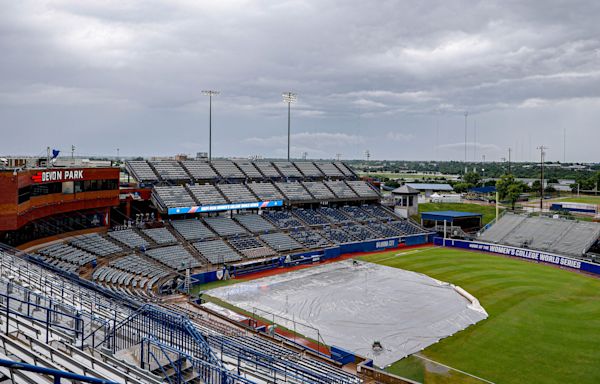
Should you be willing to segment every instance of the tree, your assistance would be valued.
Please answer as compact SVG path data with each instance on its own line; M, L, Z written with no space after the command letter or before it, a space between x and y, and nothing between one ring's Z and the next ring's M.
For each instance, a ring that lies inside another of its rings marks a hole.
M463 181L473 187L476 187L480 183L481 177L478 173L474 172L467 172L463 177Z
M512 210L515 210L515 205L524 189L524 184L514 178L513 174L505 174L499 179L496 184L496 188L498 192L500 200L504 200L511 203Z
M470 186L468 183L462 182L460 182L453 185L454 192L461 193L467 192Z

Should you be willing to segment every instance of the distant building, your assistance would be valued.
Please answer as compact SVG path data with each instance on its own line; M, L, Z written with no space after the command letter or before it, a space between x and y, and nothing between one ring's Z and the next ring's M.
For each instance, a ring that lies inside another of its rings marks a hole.
M421 193L424 193L426 197L430 197L433 194L437 192L452 192L454 188L450 185L445 183L441 184L433 183L406 183L405 185Z

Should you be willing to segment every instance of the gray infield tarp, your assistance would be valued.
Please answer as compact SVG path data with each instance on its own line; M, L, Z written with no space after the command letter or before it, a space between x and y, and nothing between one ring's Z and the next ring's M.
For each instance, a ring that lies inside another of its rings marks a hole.
M207 294L219 298L248 311L258 308L317 328L326 344L340 347L366 357L372 358L377 366L384 367L486 318L487 314L475 299L461 289L420 274L395 268L364 262L354 266L352 260L346 260L209 290ZM372 347L374 341L379 341L384 349L375 352ZM279 319L277 323L292 329L292 324ZM314 338L306 328L305 335ZM297 325L297 330L301 333L302 327Z

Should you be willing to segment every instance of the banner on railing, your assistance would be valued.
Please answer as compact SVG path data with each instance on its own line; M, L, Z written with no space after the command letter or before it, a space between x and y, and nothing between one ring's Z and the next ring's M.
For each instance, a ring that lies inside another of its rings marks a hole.
M267 201L244 203L210 205L186 207L168 208L168 215L185 214L209 212L248 209L259 209L283 206L283 200L274 200L270 201Z
M600 274L600 264L593 263L578 259L554 254L546 252L509 246L481 242L449 239L444 239L437 236L434 240L435 245L485 252L515 257L542 262L569 268L588 272L596 274Z

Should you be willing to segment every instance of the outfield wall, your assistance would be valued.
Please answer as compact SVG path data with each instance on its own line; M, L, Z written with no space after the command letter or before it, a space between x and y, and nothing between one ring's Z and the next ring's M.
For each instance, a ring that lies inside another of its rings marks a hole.
M514 257L541 262L600 275L600 264L585 261L573 258L545 252L515 247L475 241L471 241L451 239L444 239L437 236L434 240L434 245L491 253Z

